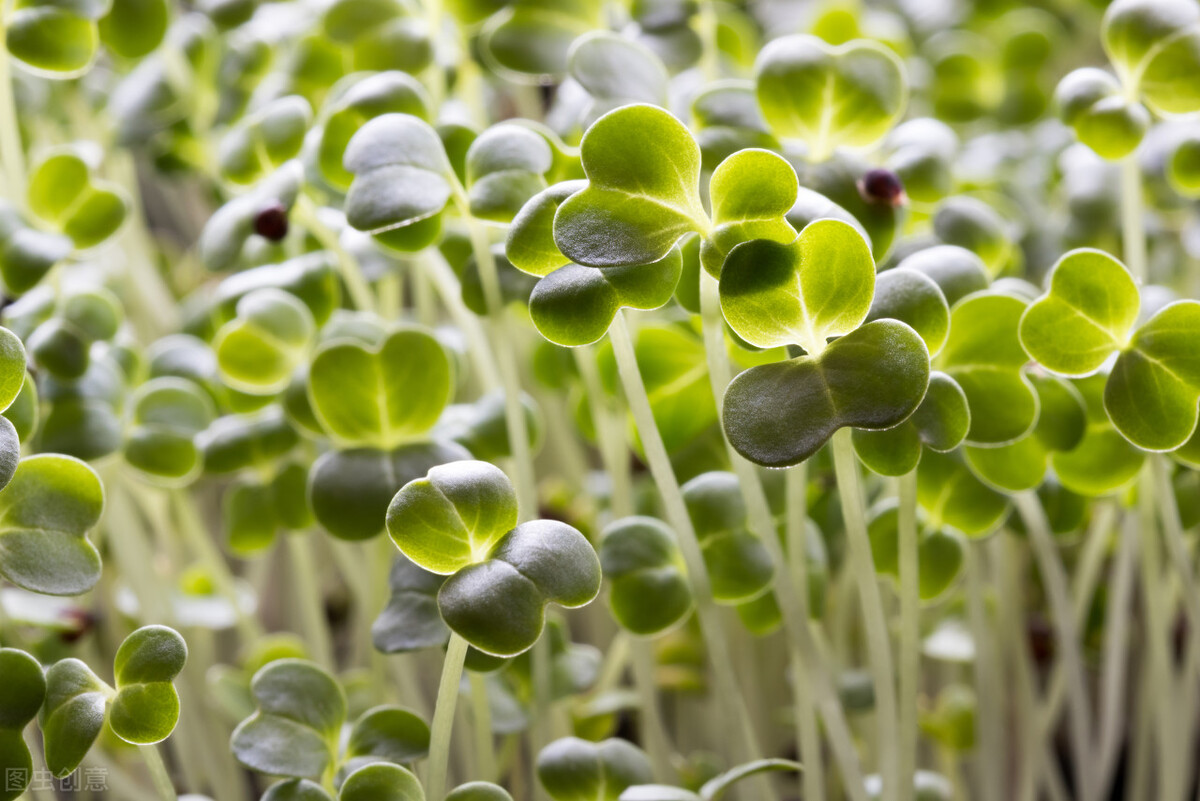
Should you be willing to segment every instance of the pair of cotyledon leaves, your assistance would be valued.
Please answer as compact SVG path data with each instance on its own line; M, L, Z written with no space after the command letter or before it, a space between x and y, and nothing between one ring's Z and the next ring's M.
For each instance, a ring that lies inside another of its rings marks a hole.
M496 222L509 222L527 199L546 187L545 175L554 167L555 154L548 140L529 126L505 122L487 129L472 141L465 155L465 182L456 174L438 132L424 120L410 114L386 113L365 122L345 145L343 168L354 176L347 192L345 209L348 222L357 229L383 236L437 217L453 199L475 218Z
M319 456L309 474L309 496L316 519L336 537L352 540L368 539L380 533L388 504L401 485L424 474L433 465L468 457L467 451L457 443L432 439L428 435L453 393L453 367L444 348L431 333L415 327L402 327L384 332L372 342L344 337L334 339L317 348L309 365L307 401L318 424L333 439L336 447Z
M605 576L610 580L609 604L615 618L622 627L637 635L655 635L681 623L692 610L693 598L685 566L673 529L653 517L634 516L615 521L603 531L599 553ZM762 542L748 530L747 513L735 475L716 471L695 476L682 487L685 504L695 527L715 602L739 606L758 598L770 588L774 570Z
M1068 74L1059 85L1055 95L1064 120L1073 127L1079 140L1108 160L1125 158L1136 149L1152 122L1146 106L1164 115L1186 114L1200 109L1200 91L1190 77L1200 66L1200 8L1189 0L1121 0L1108 5L1102 24L1102 43L1118 78L1097 68L1082 68Z
M138 59L152 52L165 38L170 18L170 10L165 0L86 0L72 3L40 2L25 2L14 8L6 25L6 50L27 68L44 77L54 79L74 78L87 72L99 53L101 43L114 54L124 59Z
M1103 405L1116 430L1137 447L1151 451L1172 451L1184 445L1196 430L1200 397L1200 303L1188 301L1171 302L1139 325L1140 294L1133 278L1119 261L1101 251L1083 249L1069 252L1054 266L1046 292L1024 311L1020 320L1020 341L1029 355L1050 371L1067 376L1086 376L1102 369L1115 355L1104 386Z
M392 768L412 763L428 754L430 731L424 720L410 710L395 706L382 706L369 709L354 722L343 747L341 736L347 713L346 695L337 681L314 663L298 658L282 658L268 663L253 676L250 688L257 710L239 724L231 736L231 749L240 764L267 775L290 777L295 780L272 787L273 798L307 797L287 795L309 790L310 779L334 778L343 784L342 791L366 781L364 776L355 779L356 772L373 763L390 763L389 767L371 775L377 787L385 787L402 775ZM372 798L371 794L351 797Z
M536 767L539 780L548 795L555 801L676 801L717 801L736 784L750 777L768 772L803 770L797 762L781 759L762 759L740 765L711 779L696 792L666 785L653 784L653 771L650 761L642 750L627 741L613 738L594 743L573 736L554 741L539 752Z
M147 626L133 632L118 649L114 663L115 687L102 682L84 662L73 658L59 661L45 671L44 680L39 683L41 669L36 662L12 665L22 671L14 675L23 695L41 688L39 724L43 734L47 769L61 779L76 770L106 725L120 738L132 744L149 745L165 740L174 729L179 717L179 698L172 683L187 661L187 648L182 636L166 626ZM27 710L33 705L31 696L22 700ZM0 654L11 659L12 650L4 650ZM37 665L38 677L31 671Z
M437 592L437 606L446 624L478 650L497 656L512 656L529 649L542 633L547 603L576 608L590 602L599 592L601 576L600 563L591 545L578 530L555 520L534 520L519 524L516 492L503 472L488 463L466 460L439 465L399 490L388 507L386 521L389 534L402 553L420 568L448 577Z

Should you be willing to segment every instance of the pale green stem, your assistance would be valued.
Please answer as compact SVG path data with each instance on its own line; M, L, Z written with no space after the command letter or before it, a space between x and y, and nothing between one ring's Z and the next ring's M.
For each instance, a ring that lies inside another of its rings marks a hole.
M999 612L1006 653L1012 666L1014 706L1017 718L1017 735L1014 745L1017 765L1012 798L1016 801L1036 801L1038 773L1043 755L1035 698L1033 674L1025 627L1020 561L1013 537L993 537L992 554L1000 592L1005 601L1000 607Z
M772 562L776 576L775 591L789 641L790 659L793 665L800 667L795 680L806 685L820 712L833 753L849 794L854 801L867 801L859 756L828 667L812 634L807 609L807 574L804 565L797 573L793 559L804 559L804 546L790 557L783 552L761 480L756 469L730 446L726 438L727 453L745 500L752 530L757 533ZM724 391L731 379L731 369L725 344L724 321L720 306L718 280L701 270L700 294L705 352L714 398L719 414L723 414Z
M667 518L676 532L692 589L697 614L713 674L720 713L719 730L727 733L738 746L738 759L754 759L759 757L758 737L750 723L730 657L730 650L714 604L709 578L699 542L672 465L656 423L639 369L633 345L626 324L624 311L618 311L609 332L620 378L641 440L649 468L661 495Z
M353 303L359 310L375 312L377 308L375 297L356 259L341 244L337 234L320 220L316 207L308 197L302 194L297 197L292 210L294 216L299 223L314 236L323 248L334 254L341 274Z
M478 266L493 340L501 345L495 352L504 394L505 421L514 463L514 478L522 519L527 520L537 515L538 507L536 481L525 415L521 400L520 378L516 356L517 340L508 324L501 289L498 269L485 226L470 216L468 208L463 204L461 209L468 226L474 256Z
M1141 283L1147 281L1147 251L1143 216L1142 183L1140 168L1135 151L1120 162L1120 201L1123 247L1126 265L1134 278Z
M638 638L632 642L632 664L635 687L639 697L639 711L642 739L653 765L656 782L672 782L675 778L675 772L671 766L672 747L663 722L655 674L656 669L653 640Z
M900 780L897 797L901 801L912 801L914 794L913 778L917 765L918 730L917 725L917 702L919 691L920 651L919 615L920 611L918 530L917 523L917 476L914 470L899 478L898 556L900 619L899 642L899 706L898 715L899 741L898 769Z
M859 472L850 437L850 429L842 428L833 435L832 447L837 485L841 502L851 569L855 575L859 593L867 644L868 659L875 690L879 763L883 789L880 797L885 800L895 798L899 782L898 759L897 705L893 663L885 613L866 525L865 506Z
M162 801L177 801L177 794L169 774L155 745L141 745L139 750L145 763L157 792Z
M1098 508L1089 527L1082 556L1074 567L1072 581L1073 611L1080 626L1084 625L1101 575L1104 562L1109 550L1110 535L1116 511L1115 504L1105 503ZM1041 727L1044 738L1050 736L1062 710L1067 688L1065 667L1063 661L1056 661L1052 668L1041 716Z
M1183 604L1191 631L1200 631L1200 592L1185 539L1171 477L1168 456L1161 454L1153 454L1148 457L1151 463L1158 509L1159 521L1168 552L1182 586ZM1188 779L1188 747L1190 739L1186 727L1190 725L1192 714L1191 705L1177 702L1179 709L1176 716L1177 726L1176 736L1168 741L1175 755L1173 763L1180 773L1177 781L1184 784ZM1186 666L1181 680L1191 682L1193 678ZM1180 786L1180 794L1185 789ZM1174 603L1169 608L1174 609Z
M497 777L496 770L495 745L486 676L480 673L468 672L472 704L472 720L475 736L476 779L484 781L495 781Z
M1030 542L1047 594L1058 645L1067 673L1072 752L1076 782L1080 801L1094 800L1090 739L1092 734L1090 705L1087 693L1087 682L1080 642L1079 627L1072 608L1066 575L1057 552L1053 536L1038 497L1033 492L1022 492L1014 495L1014 502L1028 533Z
M116 798L122 801L158 801L157 795L146 789L141 781L128 773L123 767L111 759L102 748L93 748L88 753L83 763L86 767L91 767L103 772L108 797Z
M394 270L390 270L378 278L377 287L379 313L385 322L391 322L399 319L402 311L403 296L402 283L400 276ZM418 322L427 326L432 326L433 322L427 315L418 314Z
M1154 752L1158 758L1158 779L1157 798L1161 801L1178 801L1182 793L1182 777L1177 776L1173 747L1175 710L1173 696L1174 672L1171 666L1171 652L1169 639L1170 621L1165 603L1166 597L1160 545L1156 530L1155 492L1161 489L1155 486L1152 465L1147 461L1142 470L1138 486L1139 522L1141 542L1140 564L1144 615L1145 652L1150 680L1146 683L1142 701L1150 710L1157 727L1152 729L1158 740L1155 748L1146 748L1147 755Z
M23 734L23 739L30 754L33 767L33 778L27 790L29 797L28 801L56 801L56 795L53 789L45 787L37 777L48 775L41 743L37 733L36 727L27 727Z
M532 741L531 743L534 756L553 739L553 727L551 719L553 712L553 669L550 638L547 631L543 630L542 634L531 649L534 717L531 728Z
M612 638L606 651L600 670L599 675L589 695L595 696L612 691L616 688L629 665L633 641L633 636L623 630L618 630Z
M801 761L805 767L802 779L805 798L821 799L826 797L821 741L809 672L799 648L789 644L789 661L793 676L792 692L797 742ZM807 568L807 464L803 463L792 468L785 473L786 489L786 532L788 547L788 572L795 583L798 606L794 613L805 620L809 618ZM787 580L781 576L778 581Z
M190 548L207 568L219 594L232 605L236 618L236 624L244 645L250 645L258 641L264 633L261 625L255 616L246 614L239 600L234 579L227 562L210 535L191 497L186 490L172 490L171 499L174 503L177 524Z
M1005 796L1001 769L1004 765L1002 712L999 703L1003 694L998 668L998 656L995 651L993 631L985 603L986 578L982 564L981 543L968 542L964 548L965 564L965 579L968 597L968 612L975 649L974 674L978 710L977 715L978 746L975 750L979 771L980 801L1000 801Z
M284 536L294 572L290 583L294 602L298 607L302 636L313 660L328 670L334 670L335 666L327 621L325 615L319 577L311 549L313 544L309 539L314 535L295 533L289 533Z
M452 269L437 248L430 248L423 255L421 267L456 325L466 338L477 376L485 393L498 388L501 383L492 349L478 319L462 301L460 284Z
M445 793L450 754L451 734L468 644L466 640L452 631L444 660L431 731L427 779L425 785L426 797L430 799L442 799Z
M595 432L597 448L611 483L611 509L613 517L619 518L631 515L634 511L627 445L621 420L614 417L606 403L594 352L591 348L574 348L572 352L582 381Z
M1097 745L1097 760L1098 770L1096 789L1099 798L1107 798L1116 769L1122 733L1126 719L1126 699L1129 661L1128 636L1138 550L1138 534L1136 517L1130 514L1121 527L1118 550L1112 565L1107 583L1109 589L1105 613L1105 635L1101 668L1101 712L1100 733Z

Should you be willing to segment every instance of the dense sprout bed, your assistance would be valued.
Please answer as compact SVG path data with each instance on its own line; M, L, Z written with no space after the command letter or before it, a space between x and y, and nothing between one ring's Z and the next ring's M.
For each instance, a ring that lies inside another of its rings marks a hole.
M758 0L15 0L0 8L0 781L0 800L219 801L1181 801L1196 797L1200 707L1200 432L1200 5L1194 0Z

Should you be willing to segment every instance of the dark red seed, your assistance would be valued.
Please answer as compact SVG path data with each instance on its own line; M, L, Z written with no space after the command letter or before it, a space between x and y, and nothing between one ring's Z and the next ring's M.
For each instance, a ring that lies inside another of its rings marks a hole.
M254 229L257 234L271 241L277 242L282 240L287 235L288 229L288 210L282 203L274 202L261 210L257 215L254 222Z
M858 188L861 196L869 203L896 206L903 204L906 199L903 184L898 176L892 171L882 168L874 168L865 173L858 183Z

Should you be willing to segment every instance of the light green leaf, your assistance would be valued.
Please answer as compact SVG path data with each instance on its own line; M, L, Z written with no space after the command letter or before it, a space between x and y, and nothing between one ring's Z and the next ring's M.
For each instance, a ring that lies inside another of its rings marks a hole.
M641 636L653 635L667 630L681 622L693 608L692 596L674 532L661 521L647 517L629 517L615 521L605 528L601 535L599 554L604 576L610 581L609 605L615 619L624 629Z
M362 768L351 774L341 786L339 794L339 801L425 801L425 795L420 783L412 772L397 765L377 763Z
M26 652L12 648L0 648L0 674L5 677L0 689L0 774L5 776L5 783L0 789L0 801L14 801L21 796L33 778L33 764L31 755L23 737L24 727L37 716L46 695L46 682L40 663Z
M1124 488L1136 479L1145 458L1143 452L1129 442L1116 430L1105 409L1103 399L1108 376L1098 373L1074 383L1086 405L1086 428L1082 441L1071 450L1053 453L1050 458L1055 474L1065 488L1086 496L1104 496Z
M309 397L316 417L328 432L342 442L390 448L423 435L431 428L450 399L452 388L451 364L445 350L435 337L418 327L401 327L394 330L375 348L368 348L356 341L336 339L318 348L309 370Z
M926 513L930 528L939 529L948 526L956 529L969 537L985 536L995 530L1007 517L1010 507L1007 497L985 485L969 471L959 458L953 455L928 452L923 457L918 473L918 501Z
M1200 109L1200 89L1192 77L1200 66L1200 7L1189 0L1116 0L1106 9L1101 28L1102 43L1128 91L1140 93L1147 103L1161 113L1182 114Z
M336 757L337 739L346 715L346 699L339 684L315 664L297 659L280 659L265 666L254 676L251 687L258 711L242 722L233 733L230 746L236 759L248 768L267 774L300 778L322 777Z
M770 129L782 139L799 139L808 146L810 160L826 160L836 146L865 147L881 139L904 111L908 93L903 66L898 57L887 47L871 40L856 40L840 46L830 46L816 37L807 35L791 35L774 39L762 49L755 64L755 77L759 102Z
M96 22L67 8L48 3L32 3L14 9L6 25L6 42L8 52L33 70L50 78L59 79L74 78L88 71L96 55L99 42L99 32Z
M1146 450L1166 451L1181 447L1196 430L1200 397L1200 301L1179 301L1164 307L1137 330L1128 348L1117 359L1105 389L1104 405L1117 430L1135 445Z
M509 228L505 247L507 258L514 267L532 275L543 277L571 262L562 254L554 240L553 223L558 208L569 197L587 186L587 181L573 180L558 183L540 192L528 200L514 218Z
M1022 344L1029 355L1049 370L1063 375L1080 376L1096 371L1117 350L1125 347L1139 312L1139 293L1132 277L1119 261L1099 250L1077 249L1063 256L1051 270L1048 291L1027 308L1021 319L1019 332Z
M233 389L255 395L273 395L283 390L301 361L316 331L315 321L308 307L292 294L276 288L263 288L247 293L237 303L236 316L217 331L212 343L222 380Z
M116 655L114 665L117 693L113 698L108 720L113 732L127 742L145 745L157 743L167 738L174 729L179 717L179 699L172 683L187 661L187 647L182 637L173 629L163 626L148 626L136 630L122 643Z
M30 211L73 240L76 248L85 249L99 244L115 233L125 218L128 202L116 185L93 178L89 155L94 162L100 155L80 146L60 149L39 163L30 174L27 194Z
M46 671L46 690L45 703L40 712L39 725L42 731L47 768L58 778L66 777L75 771L100 734L104 726L108 696L111 691L81 660L71 658L57 662Z
M748 342L763 349L796 343L812 354L820 354L829 338L848 334L863 322L871 306L876 269L867 243L855 228L839 220L828 219L812 222L788 245L766 240L756 240L737 246L725 261L720 284L721 305L726 319L735 332Z
M699 196L700 152L688 129L667 111L648 105L632 105L607 113L589 128L581 143L581 160L590 184L561 203L554 219L554 237L558 248L569 260L586 266L605 267L653 263L663 258L681 237L690 232L708 233L711 226Z
M711 236L704 239L701 248L701 261L707 271L715 277L720 277L724 262L730 250L740 243L755 239L767 239L783 244L791 243L797 234L785 217L796 202L799 185L794 169L781 157L767 150L747 149L734 153L719 164L712 175L709 191L712 199L714 227Z
M649 760L641 750L627 741L613 738L597 743L589 742L573 736L556 740L541 750L537 758L536 769L539 781L553 801L616 801L628 787L648 783L653 775Z
M85 535L99 521L104 503L104 490L97 475L87 464L74 458L53 454L41 454L21 459L10 483L0 493L0 575L20 587L48 595L78 595L91 589L99 579L101 566L99 553Z
M397 493L387 511L387 531L402 553L420 567L438 574L449 575L485 558L495 544L517 525L518 518L517 497L509 479L500 469L486 462L462 461L432 468L425 477L411 481Z
M966 395L971 413L971 427L966 439L970 443L986 446L1004 444L1018 439L1033 429L1039 412L1037 393L1021 369L1029 359L1018 336L1018 325L1026 307L1025 302L1015 297L995 292L975 294L958 303L952 311L949 336L937 365L958 383Z

